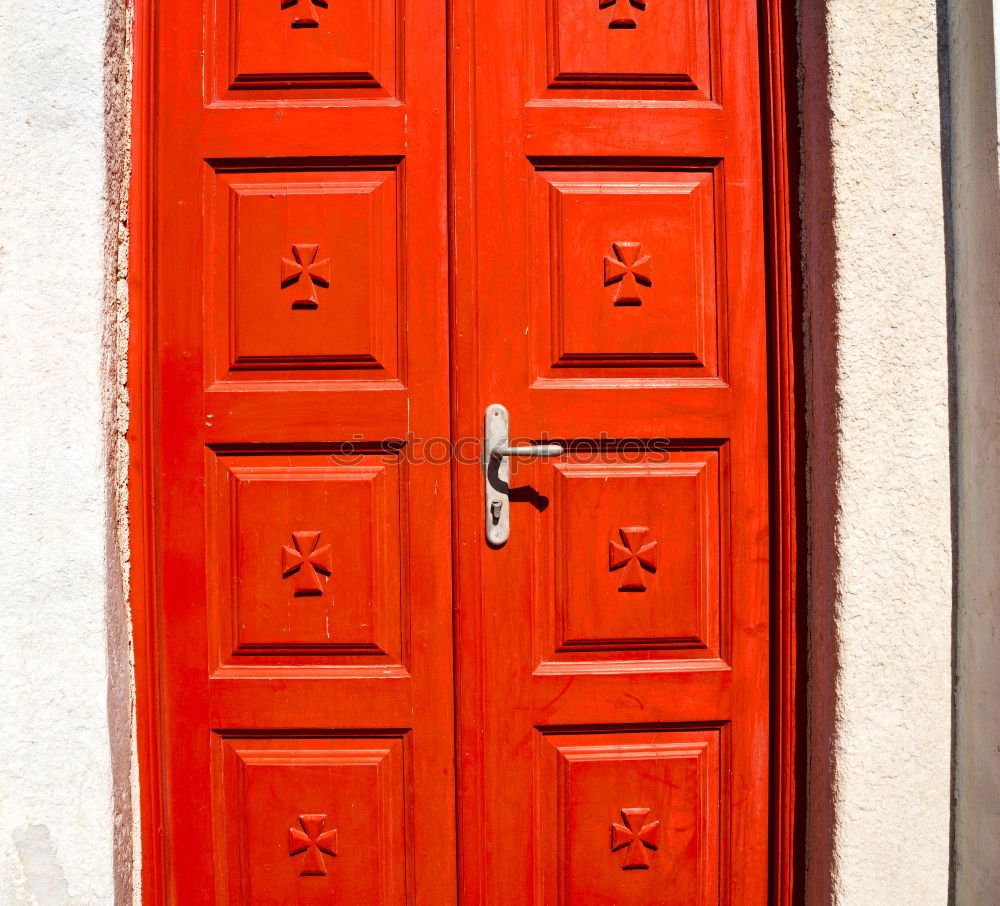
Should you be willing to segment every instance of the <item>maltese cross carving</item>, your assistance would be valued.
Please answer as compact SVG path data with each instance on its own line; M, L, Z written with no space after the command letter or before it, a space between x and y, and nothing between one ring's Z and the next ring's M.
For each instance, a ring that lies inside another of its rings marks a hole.
M623 808L621 814L624 824L613 822L611 830L611 851L616 852L624 848L625 855L621 870L649 869L649 863L646 850L658 850L659 821L646 822L651 810L647 808Z
M644 544L643 540L650 530L646 526L620 527L619 532L622 543L612 540L609 545L609 571L622 570L619 582L619 591L645 591L647 587L645 583L644 571L655 573L657 566L657 542L653 541Z
M612 243L614 257L604 256L604 286L616 286L614 304L622 306L637 306L643 304L639 288L652 286L651 267L651 258L648 254L640 256L642 243L618 241Z
M317 286L327 288L330 282L330 259L317 260L319 252L319 244L296 244L292 245L292 258L281 258L281 285L283 289L297 285L300 291L296 293L297 298L292 302L292 308L318 308Z
M282 576L286 579L293 578L294 596L318 596L323 594L323 587L320 576L329 577L332 572L332 553L330 545L319 546L321 533L317 531L299 531L292 533L293 547L283 546L281 553Z
M647 5L645 0L599 0L599 9L605 9L613 6L612 16L608 28L613 29L636 29L638 22L634 11L644 11Z
M337 829L323 830L328 816L321 814L298 815L301 830L292 826L288 831L288 853L291 858L305 853L304 858L298 861L299 875L304 876L322 876L327 874L323 854L337 856Z
M291 8L295 10L291 24L291 28L315 28L319 26L317 9L328 9L328 0L280 0L282 10Z

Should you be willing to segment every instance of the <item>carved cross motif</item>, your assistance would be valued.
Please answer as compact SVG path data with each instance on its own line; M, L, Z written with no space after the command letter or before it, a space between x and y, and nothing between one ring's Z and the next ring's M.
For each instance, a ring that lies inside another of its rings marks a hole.
M319 26L319 21L314 7L325 9L328 8L328 0L280 0L282 10L294 7L296 10L291 24L291 28L314 28Z
M633 29L637 27L637 20L633 10L645 11L647 5L645 0L599 0L599 9L614 7L611 19L608 28L613 29Z
M302 291L308 290L308 296L301 295L291 303L293 308L318 308L316 286L328 288L330 280L330 259L317 260L319 249L319 244L292 244L292 258L281 258L281 287L286 288L303 281Z
M609 543L609 570L614 571L624 567L619 584L619 591L646 591L646 586L643 571L655 572L657 567L657 542L642 543L649 530L646 526L620 527L619 532L623 544L613 540Z
M651 267L651 258L648 254L640 257L641 243L617 241L611 243L615 257L604 256L604 286L617 285L614 304L619 305L637 306L643 303L639 292L640 286L647 287L652 286Z
M294 596L318 596L323 594L323 587L319 575L329 576L332 572L332 552L329 544L319 548L320 531L300 531L291 533L294 547L283 546L281 554L282 568L282 576L287 579L294 576Z
M305 857L299 862L299 874L303 876L327 875L326 868L322 854L337 856L338 834L336 829L323 831L328 816L321 814L298 815L298 821L302 829L291 827L288 831L288 851L290 857L305 853Z
M622 870L649 869L649 864L646 849L655 851L658 847L659 821L645 822L651 811L647 808L625 808L620 811L625 825L614 822L611 829L611 849L613 853L627 847Z

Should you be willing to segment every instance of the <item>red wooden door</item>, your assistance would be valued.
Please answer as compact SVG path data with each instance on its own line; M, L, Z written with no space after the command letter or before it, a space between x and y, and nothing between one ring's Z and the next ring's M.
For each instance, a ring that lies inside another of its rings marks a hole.
M611 905L763 904L767 899L769 602L768 595L767 376L756 4L687 0L548 0L544 3L459 0L456 4L456 332L459 362L474 363L455 381L462 432L474 433L491 402L509 409L512 437L557 441L569 450L562 458L515 461L511 468L510 540L499 550L483 544L483 514L470 504L483 477L471 466L460 475L459 624L462 888L466 902Z
M767 895L769 673L767 387L758 44L755 3L641 0L178 0L160 11L157 33L152 414L155 566L166 903L247 906L274 904L763 904ZM506 405L514 438L563 444L564 456L513 462L509 541L488 545L480 464L444 457L434 440L480 441L487 405Z
M456 898L449 471L447 462L411 465L399 443L407 434L448 435L446 57L441 5L419 0L177 0L161 5L158 26L154 416L157 481L155 495L162 701L167 901L178 905L440 904Z

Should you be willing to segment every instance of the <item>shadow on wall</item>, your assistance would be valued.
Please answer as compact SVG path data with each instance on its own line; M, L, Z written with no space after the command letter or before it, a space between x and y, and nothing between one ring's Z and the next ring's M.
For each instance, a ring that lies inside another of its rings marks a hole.
M831 904L835 816L833 746L836 715L835 685L828 680L840 674L835 621L838 560L836 517L839 462L836 449L838 398L836 344L814 342L813 324L836 324L836 237L830 212L834 209L829 92L829 52L826 31L826 0L802 0L799 9L799 71L802 168L800 185L804 292L803 319L807 398L807 517L809 538L808 621L809 672L807 745L808 765L806 839L807 866L805 902L819 906Z
M947 11L950 68L951 206L953 325L953 377L952 420L954 489L957 500L955 578L956 605L954 663L956 678L954 715L952 903L956 906L976 906L1000 902L1000 709L996 703L1000 680L1000 379L1000 160L998 154L996 11L991 0L952 0Z

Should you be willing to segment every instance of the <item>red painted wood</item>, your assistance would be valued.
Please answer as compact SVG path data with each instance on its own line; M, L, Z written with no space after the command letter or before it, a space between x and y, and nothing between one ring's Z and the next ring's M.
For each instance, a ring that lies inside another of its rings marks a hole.
M153 242L155 134L155 10L153 1L134 3L131 138L132 161L128 209L129 250L128 285L129 293L128 390L130 413L128 432L129 589L135 682L135 711L139 798L131 803L133 814L137 808L140 831L137 847L143 903L158 906L165 901L165 847L163 814L162 753L163 730L160 705L159 640L152 510L153 465L151 371L153 343L151 297Z
M175 3L154 34L152 1L140 5L133 215L132 532L146 903L442 902L485 903L756 903L770 901L791 904L797 881L799 627L796 308L785 45L779 0L767 3L759 26L752 5L550 2L543 8L455 0L446 46L443 8L359 2L354 8L244 0ZM508 406L515 438L558 438L572 447L560 461L516 464L511 542L498 552L484 545L479 468L408 463L392 440L408 436L478 436L486 403ZM460 807L456 826L452 729L457 728ZM452 322L447 328L446 243L450 243ZM451 592L456 606L452 677ZM444 220L449 165L452 209Z
M476 431L486 404L505 404L517 439L556 439L571 448L559 461L519 462L514 475L510 541L499 551L483 546L481 512L459 506L458 565L462 896L465 903L758 904L768 899L770 671L767 316L757 20L752 4L586 4L563 0L537 5L459 0L455 7L455 357L464 372L453 381L457 431ZM459 467L457 501L482 493L478 468ZM656 846L624 853L618 842L655 825ZM634 19L634 28L615 28L622 14Z
M448 435L446 48L439 7L416 0L378 4L179 1L161 10L157 33L156 155L151 386L152 496L165 849L165 902L180 904L444 903L455 900L453 692L449 464L409 463L394 439Z
M806 770L806 619L806 590L805 447L802 326L798 204L796 42L797 28L795 6L778 0L767 0L761 7L765 169L766 235L768 241L769 317L771 352L771 433L773 653L772 719L771 902L785 906L804 903L804 846Z

